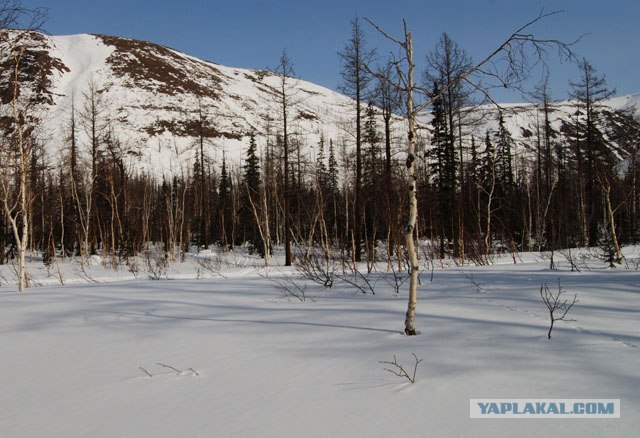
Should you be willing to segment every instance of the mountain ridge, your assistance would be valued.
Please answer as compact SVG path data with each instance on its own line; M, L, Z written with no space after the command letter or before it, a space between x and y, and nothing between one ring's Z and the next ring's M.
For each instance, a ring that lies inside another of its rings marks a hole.
M96 98L102 134L117 138L124 154L130 157L129 166L137 171L163 175L186 171L193 163L195 145L202 140L211 159L219 163L223 156L236 163L240 163L252 132L257 132L274 140L279 129L277 96L278 76L266 70L229 67L203 60L159 44L126 38L96 34L50 36L35 32L24 34L3 30L0 46L6 49L12 38L21 38L29 48L25 53L26 75L31 78L30 98L36 102L35 117L42 121L42 136L46 139L51 161L66 147L72 110L86 125L87 99ZM324 139L330 139L342 145L353 143L349 135L349 125L355 103L350 98L321 86L298 79L289 79L295 97L289 127L298 142L309 149ZM537 105L526 104L503 104L511 110L505 120L515 142L526 149L537 117ZM497 109L483 106L486 121L464 133L480 139L488 131L495 131L497 123ZM560 101L553 104L553 126L559 132L572 110L570 101ZM637 116L640 103L640 93L610 99L606 104L615 109L634 108ZM88 139L86 126L77 132L79 142L85 145ZM404 129L395 129L396 143L402 143ZM10 88L5 86L2 101L6 106ZM424 125L428 124L429 114L420 117ZM6 65L11 59L5 55L1 61ZM9 81L6 67L2 82Z
M156 171L170 166L172 172L183 166L181 155L188 154L195 138L202 134L207 138L209 153L219 160L222 153L229 153L234 160L240 159L239 151L247 142L252 131L265 131L265 124L275 125L277 117L276 89L278 78L268 71L227 67L199 59L158 44L111 36L92 34L49 36L32 32L29 38L30 52L38 53L38 59L28 60L40 65L34 88L39 90L37 116L43 123L53 150L63 148L65 135L63 127L71 117L71 108L80 113L91 89L104 107L104 124L110 125L121 140L138 158L137 167ZM314 144L328 132L328 137L336 134L351 102L349 98L320 86L294 78L288 79L299 96L291 116L291 132L305 134L305 143ZM204 133L196 132L202 125L197 118L206 116ZM45 57L52 61L40 63ZM6 33L2 41L6 45Z

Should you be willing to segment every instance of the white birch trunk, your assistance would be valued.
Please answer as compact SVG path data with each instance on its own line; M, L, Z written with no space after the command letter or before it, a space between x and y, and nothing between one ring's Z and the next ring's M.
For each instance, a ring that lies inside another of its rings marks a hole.
M26 264L26 249L29 233L29 227L27 185L27 174L30 161L29 152L24 137L23 122L23 118L18 109L19 68L22 56L25 50L23 46L15 56L14 85L12 107L13 117L17 132L18 161L15 167L19 175L18 197L17 204L12 208L9 207L10 199L10 189L8 183L5 187L4 200L4 208L10 222L15 239L17 256L17 284L19 292L23 292L25 287L29 286ZM21 224L18 223L18 218L21 218Z
M406 102L409 128L408 137L408 147L406 164L408 173L408 192L409 212L405 235L406 244L409 257L410 267L410 274L409 295L405 323L405 335L416 335L415 322L415 317L417 302L417 292L419 269L418 253L415 240L418 209L417 204L417 181L415 175L416 125L416 113L414 108L413 93L413 77L414 73L413 52L412 36L410 32L405 32L406 43L405 48L408 66L408 71L407 82L408 86Z

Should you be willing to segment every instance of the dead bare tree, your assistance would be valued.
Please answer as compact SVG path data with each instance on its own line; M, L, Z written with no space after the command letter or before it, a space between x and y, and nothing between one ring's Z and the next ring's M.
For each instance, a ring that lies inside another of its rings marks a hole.
M412 37L405 20L402 39L391 36L370 20L365 18L382 36L398 46L401 57L392 61L397 73L394 85L404 96L408 125L407 158L408 212L405 233L406 246L410 263L410 279L408 305L405 321L405 335L416 335L415 320L419 266L418 255L416 247L416 225L418 213L415 168L417 140L417 128L416 121L418 114L454 87L464 82L496 104L490 93L493 86L520 88L536 65L546 66L547 51L554 48L561 57L568 59L574 58L569 44L553 39L541 39L530 33L530 29L537 23L562 12L558 11L547 13L542 11L533 19L519 28L492 52L481 61L472 67L461 72L435 94L428 92L416 84L414 77L414 50ZM416 104L416 97L418 93L428 97L421 104ZM367 66L368 71L384 81L384 77Z

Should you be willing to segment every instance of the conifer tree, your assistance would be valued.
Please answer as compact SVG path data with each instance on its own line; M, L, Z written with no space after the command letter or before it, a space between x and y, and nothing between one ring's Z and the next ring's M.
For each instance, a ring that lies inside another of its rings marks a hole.
M570 96L576 103L576 112L575 125L571 127L569 131L574 132L575 150L578 168L578 179L580 183L581 215L583 222L583 233L587 244L595 247L598 243L599 232L602 221L599 213L602 197L597 182L600 173L609 173L612 169L612 164L609 153L609 149L597 126L601 117L601 101L610 97L615 94L615 90L611 90L607 87L605 76L597 76L597 71L585 57L579 62L580 78L577 82L570 81L571 90Z
M333 194L337 194L339 190L338 183L339 168L338 163L336 158L334 145L331 139L329 145L328 170L328 180L329 186Z
M240 209L241 220L240 221L244 229L244 239L262 254L264 246L259 231L255 216L254 211L260 205L261 189L260 163L257 154L257 148L255 134L253 131L250 135L250 141L243 167L242 181L243 185L242 198Z
M330 192L329 191L329 174L327 166L325 162L325 140L323 135L318 143L318 151L316 157L316 181L318 184L318 189L326 193Z
M257 149L255 132L251 132L249 147L247 150L245 162L243 166L243 181L250 191L251 195L258 195L260 188L260 183L261 179L260 172L260 162L257 153Z
M354 216L352 221L353 257L355 261L361 261L362 245L362 230L364 206L363 191L362 192L363 180L362 135L362 102L366 100L368 87L373 78L367 67L372 61L376 51L368 49L364 32L361 27L357 16L352 22L352 30L351 37L342 51L338 53L343 63L342 70L343 85L340 90L354 99L355 109L355 121L356 171L354 187Z
M362 200L364 204L364 217L363 224L365 228L364 233L368 246L367 255L369 261L373 261L375 254L375 241L379 233L384 227L382 222L383 218L381 206L381 202L384 192L381 184L383 173L381 166L382 162L380 155L380 136L377 129L376 112L373 102L369 102L365 113L363 137L363 141L366 146L366 150L363 159L363 187Z
M503 114L499 115L498 131L496 134L496 157L497 173L500 191L502 196L507 197L510 195L514 188L513 159L512 151L513 141L511 134L506 127Z
M437 229L440 240L439 253L440 258L444 258L447 241L453 237L455 226L452 220L455 207L455 179L456 173L455 150L447 125L447 119L442 98L438 97L432 102L431 139L431 147L428 154L431 159L431 173L433 177L437 195L437 210L436 215L438 220ZM441 95L437 82L433 88L435 97Z
M231 247L234 243L232 238L233 216L232 193L233 188L231 176L227 168L226 157L223 157L221 168L220 180L218 188L218 200L220 220L220 238L221 244L226 247Z

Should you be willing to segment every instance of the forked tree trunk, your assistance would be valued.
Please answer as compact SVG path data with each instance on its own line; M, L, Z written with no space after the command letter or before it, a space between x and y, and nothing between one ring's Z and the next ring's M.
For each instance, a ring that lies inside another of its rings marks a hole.
M615 221L615 216L614 214L616 209L612 209L611 196L611 187L610 183L603 178L600 182L602 187L603 192L605 199L605 203L607 218L606 218L609 225L610 238L614 247L615 255L615 263L621 263L622 259L622 255L620 246L616 230Z
M26 253L29 235L28 196L27 176L30 160L30 149L27 144L23 124L25 118L18 108L20 62L26 48L22 47L16 53L14 59L15 63L12 108L12 113L17 135L17 161L14 167L18 177L17 198L15 202L11 200L11 185L8 177L3 184L3 204L5 213L11 226L15 241L17 257L17 284L19 292L23 292L25 288L30 286L26 265ZM11 151L7 151L7 157L11 156Z

